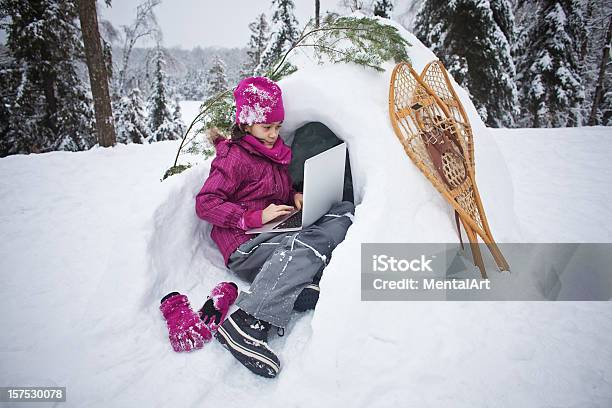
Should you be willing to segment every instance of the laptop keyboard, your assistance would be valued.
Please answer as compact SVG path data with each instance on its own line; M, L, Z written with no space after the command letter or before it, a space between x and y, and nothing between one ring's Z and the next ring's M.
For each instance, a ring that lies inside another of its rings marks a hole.
M300 208L300 210L284 221L278 225L271 229L273 230L277 229L290 228L300 227L302 224L302 211Z

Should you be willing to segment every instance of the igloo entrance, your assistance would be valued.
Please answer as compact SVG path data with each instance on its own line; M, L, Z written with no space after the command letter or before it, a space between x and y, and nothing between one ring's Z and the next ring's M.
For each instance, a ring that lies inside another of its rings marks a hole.
M336 136L327 126L320 122L309 122L296 130L291 141L291 145L293 156L290 164L289 169L293 182L293 187L298 191L303 191L304 169L304 164L307 159L344 142ZM348 148L347 150L343 197L343 201L349 201L354 203L353 186Z

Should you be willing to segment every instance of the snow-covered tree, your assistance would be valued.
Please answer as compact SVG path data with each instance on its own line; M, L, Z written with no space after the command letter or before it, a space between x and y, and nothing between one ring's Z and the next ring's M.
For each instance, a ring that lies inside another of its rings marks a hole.
M379 16L385 18L390 18L391 14L391 12L393 9L393 4L391 0L377 0L374 4L374 14L375 16Z
M173 119L174 133L180 135L181 138L186 130L186 126L183 120L179 102L178 99L174 101L173 113L172 115Z
M295 6L293 0L272 0L272 5L275 9L272 19L272 33L269 44L263 55L261 65L255 70L258 72L264 72L268 69L281 58L283 54L293 46L299 38L298 23L294 13Z
M517 63L517 77L519 88L521 111L518 121L521 126L544 127L581 126L585 120L582 106L585 96L580 70L582 36L586 36L582 19L582 2L577 0L553 1L548 0L535 2L522 2L518 7L529 7L522 15L531 15L527 23L522 25L520 40L515 51Z
M612 126L612 81L608 75L608 84L601 103L600 105L601 117L600 124L607 126Z
M415 24L415 35L438 56L459 85L467 89L482 119L491 127L512 126L514 122L514 116L518 111L517 91L515 81L515 67L511 53L511 45L514 39L514 20L512 10L508 0L481 1L477 0L457 0L450 2L439 0L426 0L418 13Z
M186 128L184 123L181 118L180 109L177 101L172 108L173 112L171 120L167 120L161 124L161 125L157 130L153 137L154 137L156 141L165 140L175 140L180 139L183 135Z
M208 73L208 77L207 88L208 97L212 97L218 93L224 91L228 88L226 73L226 67L224 61L217 54L214 58L213 63Z
M582 38L581 51L581 76L585 85L585 99L583 105L585 114L588 118L588 125L606 124L604 117L612 114L609 100L605 96L608 91L612 91L612 76L610 72L612 68L612 62L610 58L610 49L612 38L612 2L603 0L586 0L584 15L585 30L588 34Z
M148 126L152 136L150 141L175 140L181 137L181 134L176 133L176 128L173 123L173 117L168 107L166 86L165 59L164 51L159 44L154 55L155 69L152 84L152 89L149 97L148 110Z
M13 141L8 138L10 129L9 125L10 121L10 113L9 108L11 105L10 83L11 77L10 72L15 69L12 62L4 61L0 63L0 157L10 154L12 142Z
M140 90L134 87L127 95L122 97L114 104L113 109L115 120L117 135L117 142L126 144L131 143L137 143L141 144L150 139L149 130L146 123L146 116L144 107L144 103L142 99Z
M163 51L159 45L158 45L155 52L154 59L155 68L154 69L151 91L148 102L148 124L151 132L155 132L160 127L162 123L170 118L170 113L167 108L166 89L166 74L164 70L165 66L165 57Z
M91 98L78 69L83 64L84 56L77 20L77 10L74 0L36 0L24 2L8 0L0 0L1 27L7 34L6 44L10 61L0 69L0 83L7 87L2 91L4 108L8 114L8 121L5 125L0 146L0 155L58 150L84 150L94 146L96 139Z
M254 74L261 74L255 70L259 67L262 61L263 54L267 46L270 39L270 29L265 14L261 13L257 18L257 19L249 24L249 28L251 32L249 43L248 42L247 60L241 72L241 76L250 76Z
M414 25L417 13L420 8L425 0L412 0L402 8L398 7L397 6L396 11L394 14L394 20L398 21L401 25L409 31L414 33Z
M206 76L203 70L199 68L189 70L180 82L179 87L180 92L185 100L191 100L200 101L206 99Z
M136 17L130 25L124 25L121 27L124 33L124 42L122 48L122 59L117 80L117 85L120 89L124 94L127 90L136 85L137 76L130 68L130 59L138 41L144 38L159 38L161 31L158 25L154 12L154 8L160 4L162 0L141 0L140 4L136 8Z
M339 1L338 6L342 9L347 12L362 11L364 11L365 6L363 0L341 0Z

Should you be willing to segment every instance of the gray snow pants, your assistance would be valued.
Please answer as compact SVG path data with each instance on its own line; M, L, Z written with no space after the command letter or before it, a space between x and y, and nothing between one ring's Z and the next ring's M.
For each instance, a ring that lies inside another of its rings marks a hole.
M256 318L270 323L275 326L284 328L289 321L295 300L301 291L312 282L316 274L321 273L330 260L333 249L344 239L354 214L354 205L349 200L334 204L329 211L312 225L299 231L277 233L273 232L263 233L244 243L230 255L228 266L231 271L251 283L249 290L241 291L236 303L238 307Z

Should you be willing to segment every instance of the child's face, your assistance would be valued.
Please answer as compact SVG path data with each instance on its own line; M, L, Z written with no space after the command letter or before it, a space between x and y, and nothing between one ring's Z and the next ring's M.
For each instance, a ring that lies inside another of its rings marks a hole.
M256 138L264 144L264 146L270 149L273 147L279 135L280 130L282 123L282 121L278 122L274 122L267 124L254 124L251 126L246 126L246 130L250 133Z

